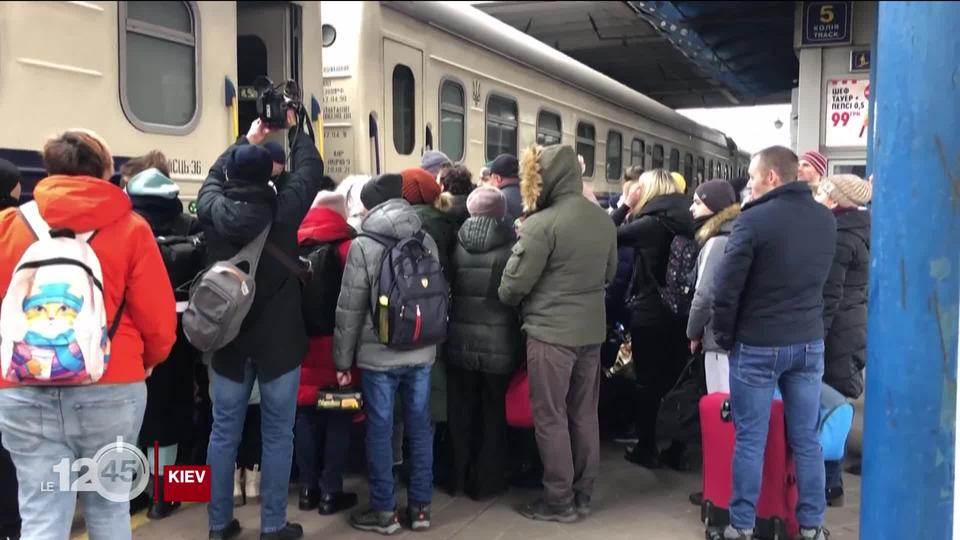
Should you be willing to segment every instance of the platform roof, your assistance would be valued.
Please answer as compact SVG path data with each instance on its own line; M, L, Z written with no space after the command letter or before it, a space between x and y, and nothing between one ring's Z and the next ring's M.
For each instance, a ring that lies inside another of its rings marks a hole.
M477 2L474 6L634 89L672 108L716 107L790 102L790 92L798 79L798 63L793 47L794 2L762 2L650 2L642 1L598 2L572 1L550 2Z

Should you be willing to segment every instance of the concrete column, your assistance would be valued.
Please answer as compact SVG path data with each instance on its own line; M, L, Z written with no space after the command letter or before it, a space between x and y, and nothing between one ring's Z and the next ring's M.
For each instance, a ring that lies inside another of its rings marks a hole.
M876 109L875 169L866 398L860 538L868 539L950 539L953 525L958 337L958 301L960 297L960 162L960 37L960 2L881 2L879 8Z
M810 149L820 150L820 140L822 85L822 48L802 48L799 54L799 97L797 109L798 117L797 142L797 153L802 154Z

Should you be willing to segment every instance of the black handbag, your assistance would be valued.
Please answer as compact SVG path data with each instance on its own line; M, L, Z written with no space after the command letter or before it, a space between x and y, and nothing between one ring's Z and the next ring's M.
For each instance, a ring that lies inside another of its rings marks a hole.
M706 394L706 388L703 370L704 355L701 351L692 357L682 371L676 383L665 395L661 402L656 421L656 437L661 440L681 441L690 442L697 440L700 436L699 405L700 398Z
M363 407L362 393L349 387L329 389L320 389L317 393L317 410L347 412L351 413L360 411Z

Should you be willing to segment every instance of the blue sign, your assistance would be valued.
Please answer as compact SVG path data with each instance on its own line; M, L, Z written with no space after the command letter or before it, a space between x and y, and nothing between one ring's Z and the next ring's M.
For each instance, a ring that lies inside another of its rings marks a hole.
M820 46L849 44L852 39L852 1L831 2L825 1L803 2L802 11L803 30L801 46Z
M870 49L855 49L851 51L850 64L849 72L863 72L871 70L871 53Z

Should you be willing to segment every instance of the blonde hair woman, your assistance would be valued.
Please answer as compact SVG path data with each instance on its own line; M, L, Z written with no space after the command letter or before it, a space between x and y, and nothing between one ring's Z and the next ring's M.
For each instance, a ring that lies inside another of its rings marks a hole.
M618 227L618 247L634 248L634 267L632 284L627 292L633 350L641 352L633 361L637 375L636 424L639 440L637 445L628 449L625 459L648 468L658 467L661 458L675 469L687 469L683 448L676 445L661 456L657 451L655 433L656 416L661 398L676 380L683 363L681 357L687 345L685 321L679 320L662 307L658 292L664 281L671 242L676 235L693 236L694 222L689 210L690 199L683 195L670 173L662 168L642 173L636 186L627 196L625 205L611 216Z

